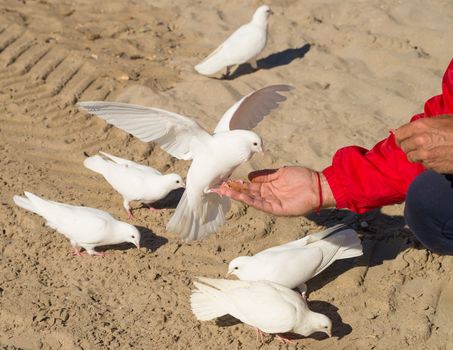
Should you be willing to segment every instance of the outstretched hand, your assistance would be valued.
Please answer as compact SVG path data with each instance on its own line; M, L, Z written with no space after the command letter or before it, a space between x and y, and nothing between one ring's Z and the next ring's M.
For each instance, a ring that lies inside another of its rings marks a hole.
M283 167L283 168L271 170L261 170L250 173L248 179L252 182L234 181L230 181L224 184L219 188L211 190L221 195L224 195L243 202L260 210L269 213L282 216L295 216L307 214L320 206L320 197L317 172L311 169L303 167ZM322 174L320 174L321 188L323 199L322 207L329 207L335 205L335 201L327 181Z

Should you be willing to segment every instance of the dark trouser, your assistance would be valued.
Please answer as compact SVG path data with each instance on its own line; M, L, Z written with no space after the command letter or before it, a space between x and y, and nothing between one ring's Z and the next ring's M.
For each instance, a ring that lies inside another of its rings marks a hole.
M443 175L430 171L425 171L415 178L408 190L405 208L405 219L411 230L422 244L432 251L441 254L453 255L453 175Z

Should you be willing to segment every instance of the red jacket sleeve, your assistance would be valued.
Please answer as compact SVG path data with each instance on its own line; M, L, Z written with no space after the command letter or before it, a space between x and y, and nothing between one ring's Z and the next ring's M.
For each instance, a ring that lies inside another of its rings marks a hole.
M392 133L389 137L379 142L370 150L356 146L345 147L337 151L333 157L332 165L323 170L337 203L337 208L347 208L359 214L375 208L404 201L409 186L415 177L425 169L421 164L409 162L405 154L396 144ZM453 114L453 58L444 75L442 82L442 94L431 98L425 104L423 113L413 116L412 120L444 114Z

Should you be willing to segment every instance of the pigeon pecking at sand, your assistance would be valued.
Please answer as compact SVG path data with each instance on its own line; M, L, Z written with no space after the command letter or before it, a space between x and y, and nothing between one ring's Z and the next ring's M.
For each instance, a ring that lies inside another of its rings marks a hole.
M96 247L101 246L128 242L133 244L140 248L140 233L135 226L117 220L108 213L94 208L75 206L47 200L45 200L29 192L25 192L25 197L17 195L13 197L14 202L20 207L30 211L39 215L46 219L46 225L59 232L69 239L74 250L74 254L79 256L81 255L80 248L84 248L89 255L104 255L94 250Z
M191 300L191 308L197 319L201 321L207 321L228 314L253 327L261 334L260 332L276 334L291 332L306 336L310 335L316 332L323 332L331 336L332 321L323 314L314 312L309 309L304 296L297 293L288 288L272 282L264 281L248 281L202 278L194 282L196 289L192 291Z

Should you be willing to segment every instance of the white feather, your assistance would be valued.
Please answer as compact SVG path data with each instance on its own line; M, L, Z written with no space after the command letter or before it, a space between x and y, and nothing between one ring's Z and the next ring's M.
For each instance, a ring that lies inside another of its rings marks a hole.
M107 158L108 158L117 164L126 165L129 167L142 170L145 171L158 175L162 175L163 174L156 169L149 166L146 166L132 161L115 156L112 155L102 151L99 151L99 153Z
M149 204L157 201L167 196L173 190L180 188L184 186L183 182L180 176L176 174L169 174L163 175L156 169L108 154L104 152L99 152L112 160L107 160L98 155L86 158L84 162L85 167L102 175L113 188L123 196L123 205L129 213L129 201L139 201Z
M248 62L256 58L265 47L267 39L267 27L268 7L264 5L258 8L250 22L240 27L234 32L206 58L199 64L195 66L195 70L199 73L205 75L212 75L226 67Z
M336 226L335 229L329 229L280 246L270 248L260 252L253 256L247 257L239 257L232 260L229 265L229 272L236 275L242 280L254 281L259 280L266 280L281 284L289 288L294 288L302 285L307 281L321 272L337 260L355 257L362 255L362 248L360 240L354 230L350 229L346 229L338 230L343 226Z
M114 219L111 215L103 211L97 209L86 207L74 206L53 201L45 200L29 192L25 192L26 197L14 196L13 199L16 204L24 209L29 210L41 216L46 219L47 225L61 233L69 239L75 248L82 247L86 249L89 254L96 254L94 248L98 246L128 242L139 245L140 239L140 233L134 226Z
M192 151L193 143L198 139L211 136L194 121L184 116L171 112L159 109L117 102L87 101L76 104L81 108L97 116L131 134L145 142L155 141L165 150L173 156L179 159L189 160L193 158Z
M255 125L284 99L278 92L288 90L287 85L272 85L256 91L239 102L227 122L225 117L221 123L233 123L242 126L233 130L217 130L212 136L195 122L185 117L159 109L113 102L81 102L78 106L147 142L153 140L172 155L180 159L193 159L187 175L186 192L166 228L177 233L185 240L199 239L217 231L223 225L230 203L227 198L220 199L217 194L209 193L209 190L219 185L226 180L239 165L249 160L255 152L262 152L262 139L252 131L246 130ZM127 192L118 189L107 177L105 171L100 173L125 197L125 207L128 211ZM104 155L123 166L130 164L109 155ZM126 189L133 186L125 185Z
M267 333L275 333L294 332L307 336L317 331L330 331L331 323L327 317L321 314L315 313L308 309L304 299L297 293L287 288L271 282L263 281L247 281L200 278L200 282L194 282L196 289L192 292L191 301L192 311L199 320L209 320L227 314L231 315L245 323ZM316 320L322 322L312 322Z

